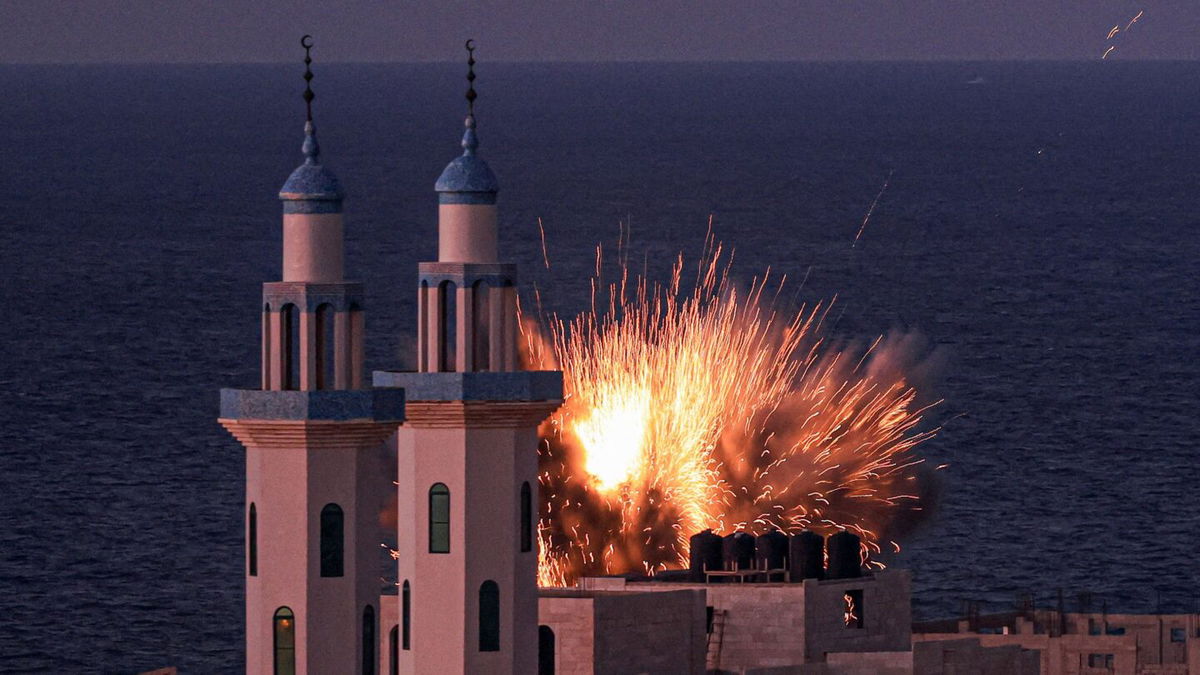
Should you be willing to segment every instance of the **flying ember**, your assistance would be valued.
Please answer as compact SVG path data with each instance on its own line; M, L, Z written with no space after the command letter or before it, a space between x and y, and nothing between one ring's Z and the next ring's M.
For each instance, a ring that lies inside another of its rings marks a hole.
M774 301L782 284L763 276L742 289L730 281L730 260L710 237L690 288L683 281L693 273L678 256L670 282L662 286L624 272L619 282L603 287L593 279L593 310L566 322L554 317L523 321L524 357L528 367L563 370L565 403L540 429L539 478L541 489L539 584L564 586L585 575L659 571L687 566L688 536L709 527L720 535L742 530L757 534L776 528L789 532L810 529L826 535L847 528L861 535L867 559L920 514L929 488L916 448L936 433L921 423L930 406L921 404L912 376L921 366L910 339L880 337L868 348L834 347L823 333L826 305L785 313Z

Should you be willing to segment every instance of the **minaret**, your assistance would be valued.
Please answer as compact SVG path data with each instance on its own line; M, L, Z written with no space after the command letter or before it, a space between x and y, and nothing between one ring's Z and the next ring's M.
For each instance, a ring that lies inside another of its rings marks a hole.
M260 390L221 390L220 423L246 447L246 673L267 675L340 673L374 675L377 669L380 572L378 518L387 481L379 448L403 418L403 391L362 388L363 286L343 279L342 188L333 173L321 164L311 111L312 89L306 85L305 159L279 191L283 206L283 281L264 284L262 312L262 377ZM306 80L311 82L310 36L304 36Z
M406 388L406 419L397 436L399 631L398 672L520 674L537 672L537 427L562 401L562 373L521 371L517 360L516 265L497 261L497 179L477 153L473 53L468 59L468 108L462 155L451 162L436 183L439 198L438 261L419 264L419 372L375 372L375 385Z

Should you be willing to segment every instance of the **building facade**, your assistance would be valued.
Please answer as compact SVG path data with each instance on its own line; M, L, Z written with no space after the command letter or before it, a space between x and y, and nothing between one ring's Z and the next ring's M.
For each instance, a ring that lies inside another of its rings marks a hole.
M246 447L245 564L246 673L254 674L298 674L337 673L374 675L377 665L379 566L377 516L384 497L382 444L403 418L403 391L364 388L362 366L364 319L363 286L344 279L342 189L334 174L321 164L310 104L303 145L304 161L290 176L278 195L283 202L283 255L281 281L263 284L261 381L258 390L221 390L220 423Z
M917 623L914 627L913 644L959 639L970 637L987 647L1014 645L1038 652L1041 671L1044 675L1106 674L1125 675L1200 675L1200 614L1155 614L1151 615L1113 614L1105 612L1068 612L1057 610L1031 608L1025 611L967 617L963 619Z
M397 515L398 641L396 671L402 673L536 673L537 637L537 426L562 403L562 373L521 371L517 353L517 266L500 261L498 248L497 179L478 154L473 85L467 92L469 107L462 144L463 152L447 166L435 185L439 200L438 259L418 266L418 372L376 371L374 384L407 391L406 420L397 433Z

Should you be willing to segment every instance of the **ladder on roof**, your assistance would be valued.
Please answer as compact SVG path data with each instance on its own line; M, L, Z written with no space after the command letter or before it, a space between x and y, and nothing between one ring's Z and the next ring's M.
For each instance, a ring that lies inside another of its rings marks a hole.
M728 612L726 609L714 610L711 629L707 636L707 649L706 653L707 669L712 670L718 670L720 667L720 662L726 619Z

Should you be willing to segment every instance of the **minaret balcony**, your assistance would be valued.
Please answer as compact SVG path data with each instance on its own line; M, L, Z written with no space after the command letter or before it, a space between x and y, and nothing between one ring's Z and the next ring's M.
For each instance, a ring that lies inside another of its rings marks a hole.
M399 425L405 418L405 390L396 388L375 388L355 390L258 390L224 389L220 390L220 418L224 420L259 420L336 422L369 421Z
M459 401L472 402L503 401L555 401L562 402L563 377L561 371L457 372L373 371L373 383L374 387L403 388L410 402L440 402Z

